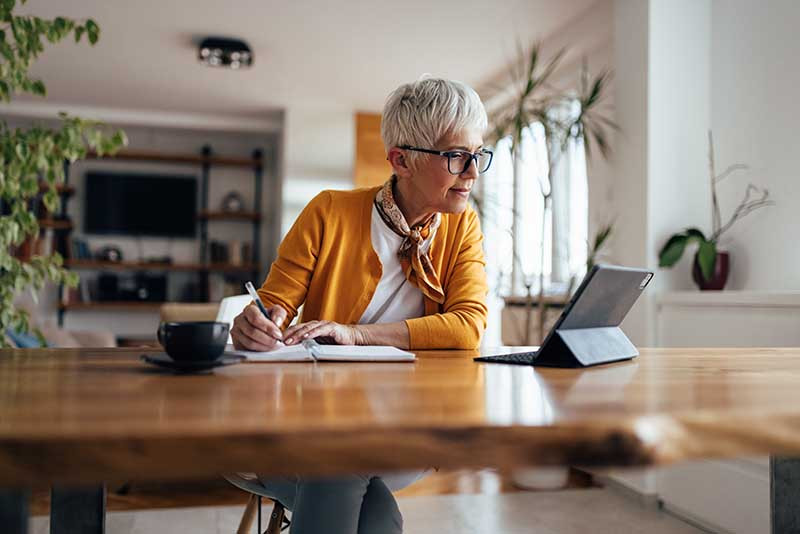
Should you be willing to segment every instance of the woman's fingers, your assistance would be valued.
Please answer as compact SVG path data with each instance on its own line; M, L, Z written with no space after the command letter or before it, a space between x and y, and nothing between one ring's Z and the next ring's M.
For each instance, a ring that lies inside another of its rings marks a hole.
M268 346L275 345L275 337L268 334L259 328L255 327L246 320L237 325L240 331L248 338L257 343L263 345Z
M275 339L280 340L283 336L279 328L272 320L267 319L256 304L250 304L245 309L242 315L243 315L251 327L260 330ZM282 314L286 314L284 310ZM278 308L283 309L278 306Z
M270 341L266 342L263 342L253 338L242 328L240 324L235 323L231 330L231 335L235 349L239 350L262 351L267 351L275 349L276 341L272 338L267 336L261 332L260 334Z
M326 321L311 321L309 322L291 327L284 333L284 339L286 344L295 344L300 342L309 337L314 337L309 334L319 328L325 327L329 328L333 323Z
M287 311L283 307L279 305L273 305L268 309L272 322L278 327L282 326L286 319L288 315Z

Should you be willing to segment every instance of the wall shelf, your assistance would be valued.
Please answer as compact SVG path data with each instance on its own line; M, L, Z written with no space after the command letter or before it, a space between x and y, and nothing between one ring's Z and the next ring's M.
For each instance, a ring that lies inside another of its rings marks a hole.
M124 150L119 152L114 155L107 155L99 156L93 152L88 153L86 158L95 159L112 159L117 160L140 161L195 165L200 164L240 167L251 168L251 169L260 168L262 164L261 158L247 158L225 157L208 155L186 154L179 154L175 153L171 154L149 151Z
M204 220L209 221L213 220L218 221L233 221L258 222L262 219L260 213L252 212L233 212L211 211L201 211L197 216L198 220Z
M118 262L87 260L78 260L72 259L65 262L65 266L75 270L94 270L141 271L174 271L197 272L203 271L214 272L250 272L257 269L257 265L252 263L242 264L235 264L213 263L208 264L194 263L170 263L148 262L136 262L128 261Z
M73 226L71 220L63 220L53 219L47 218L49 219L39 219L38 222L40 228L46 228L58 230L72 230Z
M58 310L63 311L69 310L73 311L80 310L101 310L138 311L150 311L157 310L166 302L143 301L95 301L91 302L61 302Z
M67 258L64 266L76 270L86 270L188 272L197 273L197 294L193 298L207 302L210 297L210 276L215 273L227 273L227 278L256 280L260 273L261 200L263 171L263 156L261 150L254 150L250 158L216 156L212 154L211 146L205 145L199 154L162 153L153 151L126 150L110 155L99 156L91 151L86 158L108 161L134 161L200 166L199 211L195 221L199 229L199 261L191 263L164 263L137 261L117 262L98 261L90 259ZM226 166L243 168L253 171L253 193L254 203L252 211L234 213L209 210L209 187L212 166ZM252 240L250 244L251 262L238 264L211 262L208 226L209 221L247 222L252 228ZM67 310L105 310L144 311L157 310L162 302L73 301L67 302L62 301L58 307L59 324L63 326L64 314ZM67 200L76 191L69 183L69 164L65 162L65 183L60 185L61 201L61 216L65 217ZM50 221L40 226L72 230L71 221ZM64 247L67 252L71 251L67 233Z

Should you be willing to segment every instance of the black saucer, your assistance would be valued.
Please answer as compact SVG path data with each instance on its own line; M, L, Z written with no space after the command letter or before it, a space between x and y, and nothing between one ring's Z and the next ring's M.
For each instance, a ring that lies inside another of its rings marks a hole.
M208 370L218 367L235 364L245 360L245 356L229 355L225 355L214 361L175 361L167 353L158 353L156 354L143 354L139 357L143 361L160 367L170 369L177 372L186 373L196 372Z

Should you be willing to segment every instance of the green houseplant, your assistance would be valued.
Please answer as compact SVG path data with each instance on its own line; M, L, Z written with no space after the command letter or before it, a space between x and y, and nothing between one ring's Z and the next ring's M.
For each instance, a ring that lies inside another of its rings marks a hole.
M10 129L5 120L0 122L0 329L0 347L8 344L5 334L8 328L20 333L30 331L28 311L14 306L15 296L29 289L34 300L46 281L76 286L78 275L63 268L63 257L57 252L47 255L19 255L22 244L38 239L40 228L34 205L39 200L50 214L55 213L58 203L57 186L64 181L64 161L74 162L86 156L90 149L100 155L114 152L128 142L122 131L106 132L102 124L62 114L60 127L52 129L37 125L27 129ZM9 102L16 93L29 93L45 97L46 91L44 83L29 76L31 64L45 48L45 43L56 43L71 36L77 44L83 38L93 45L98 41L100 29L92 19L80 22L59 16L51 20L15 13L18 7L25 4L25 0L0 0L0 101ZM41 334L36 332L42 342Z
M557 70L566 52L562 49L547 60L543 60L540 45L535 43L527 53L520 47L518 57L509 69L513 97L509 103L492 113L489 118L492 131L490 142L494 144L501 139L509 137L514 173L514 183L525 178L521 175L521 144L524 132L535 123L540 123L544 131L548 168L547 177L538 180L539 192L543 200L543 205L539 244L543 245L547 220L553 204L553 190L551 186L561 158L570 141L579 141L585 149L587 158L591 158L595 146L603 158L610 156L609 130L618 130L617 124L602 113L601 106L611 78L610 72L604 71L591 78L584 61L577 89L564 91L554 88L549 79ZM540 254L539 277L537 304L539 312L538 331L540 340L544 339L546 314L544 274L544 254ZM532 284L526 283L528 298L525 344L530 344L529 338L533 305L531 292ZM515 199L515 214L518 204L523 199ZM523 268L515 261L514 268ZM598 245L607 238L607 233ZM506 89L498 87L499 92Z
M729 268L727 253L718 250L718 244L721 237L735 222L756 210L775 204L769 198L769 190L748 184L743 198L728 220L723 224L717 195L716 184L738 171L748 170L749 166L739 163L731 165L719 174L716 173L713 139L712 134L709 130L709 179L711 191L712 213L712 231L708 236L697 228L689 228L670 237L659 252L659 267L671 267L679 261L688 245L698 244L694 259L693 278L701 289L723 289L726 282Z

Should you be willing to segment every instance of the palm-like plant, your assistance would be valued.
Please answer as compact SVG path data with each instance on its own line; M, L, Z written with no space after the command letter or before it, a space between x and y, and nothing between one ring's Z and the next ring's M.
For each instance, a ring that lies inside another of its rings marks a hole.
M518 57L509 68L513 97L510 102L490 115L491 132L490 143L496 144L498 140L509 137L512 157L514 162L514 181L517 185L523 178L521 174L521 142L526 129L538 121L544 130L548 163L548 172L546 178L537 180L543 203L540 246L544 246L546 221L552 206L553 194L552 183L561 155L565 152L570 141L576 141L583 144L588 159L592 154L592 147L596 145L603 157L607 158L610 153L609 130L618 130L616 123L602 113L601 106L611 78L610 72L605 71L591 78L584 62L577 91L565 92L552 87L548 81L558 67L565 54L565 49L560 50L547 61L542 61L541 44L536 44L526 53L519 47ZM544 271L544 252L540 255L538 296L539 322L539 338L543 340L545 325ZM521 211L522 199L515 193L512 232L518 236L518 215ZM529 337L532 307L531 285L527 283L528 307L528 326L525 343L529 345ZM512 272L512 281L520 277ZM570 116L569 110L578 110Z

